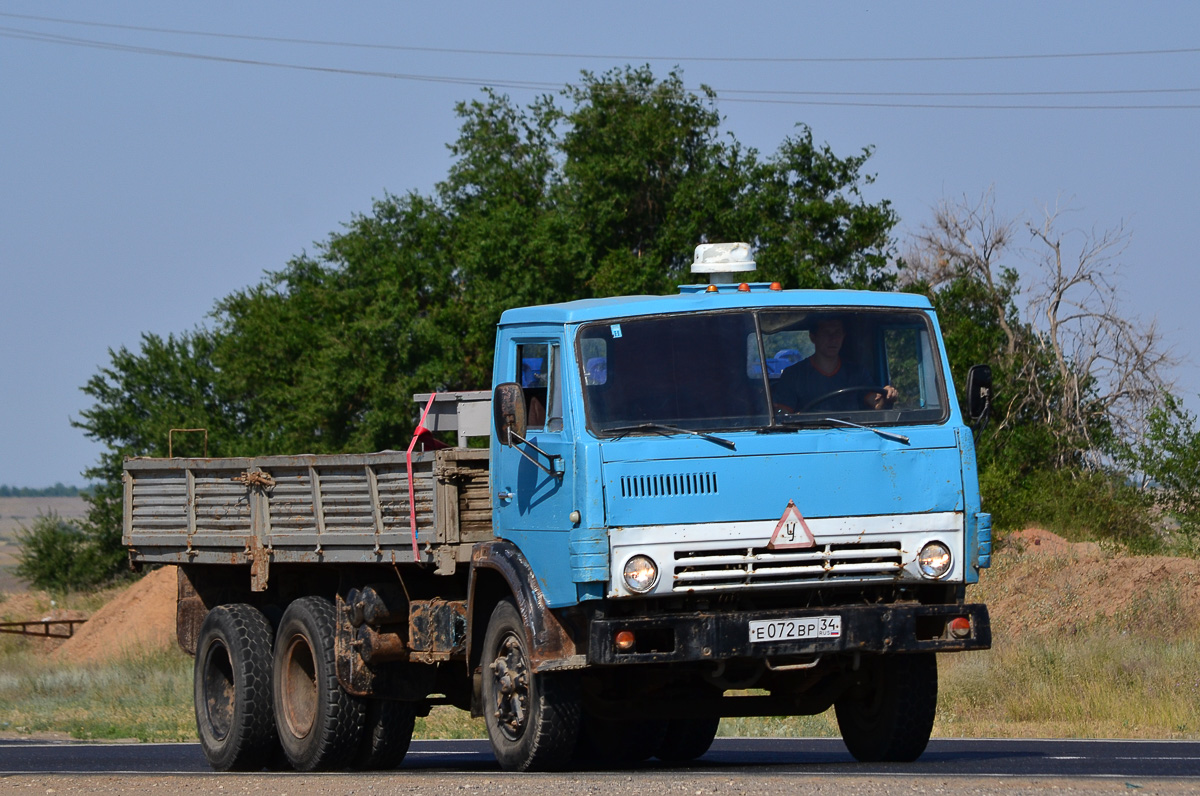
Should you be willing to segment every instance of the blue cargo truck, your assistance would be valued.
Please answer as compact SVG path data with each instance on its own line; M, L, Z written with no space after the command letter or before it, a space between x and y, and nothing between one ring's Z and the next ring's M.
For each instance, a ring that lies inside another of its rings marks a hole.
M710 274L708 284L683 286L677 295L595 299L506 311L497 329L492 390L417 396L423 422L407 451L230 459L130 459L125 466L125 538L134 564L175 564L179 574L177 637L194 659L198 735L210 764L222 770L288 765L298 770L395 767L407 751L416 717L449 704L483 717L497 761L508 771L625 766L650 758L683 762L705 754L723 717L809 715L833 708L848 751L863 761L914 761L931 734L937 699L936 653L987 649L991 640L987 606L966 601L966 589L991 562L990 516L981 511L970 420L986 420L990 386L986 367L973 368L960 408L935 314L925 298L908 294L782 289L780 285L736 281L754 267L744 243L699 246L693 271Z

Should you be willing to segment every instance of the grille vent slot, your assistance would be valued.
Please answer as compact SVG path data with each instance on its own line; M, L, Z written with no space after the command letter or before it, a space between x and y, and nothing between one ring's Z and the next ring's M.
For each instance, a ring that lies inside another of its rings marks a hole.
M621 496L625 498L649 498L673 496L710 495L717 494L717 474L713 472L697 472L693 473L659 474L639 476L621 476L620 481Z

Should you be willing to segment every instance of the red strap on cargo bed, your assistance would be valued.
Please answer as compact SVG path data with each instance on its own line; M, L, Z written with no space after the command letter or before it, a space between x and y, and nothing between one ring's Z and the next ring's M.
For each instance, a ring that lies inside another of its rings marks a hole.
M419 556L417 538L417 528L414 484L412 462L412 452L418 441L423 436L431 435L429 431L425 426L426 419L437 393L432 393L422 414L420 420L406 451L406 458L410 511L410 523L412 538L412 547L414 562L419 561Z

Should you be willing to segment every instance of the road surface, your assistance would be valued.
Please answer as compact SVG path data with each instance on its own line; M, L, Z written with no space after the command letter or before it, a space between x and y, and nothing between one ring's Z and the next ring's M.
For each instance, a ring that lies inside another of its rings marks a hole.
M172 796L206 793L272 792L297 794L468 793L474 790L530 796L561 796L566 793L629 794L787 793L806 792L872 795L931 793L1013 794L1086 793L1200 793L1200 741L982 740L934 739L922 759L912 764L857 764L837 739L719 739L704 757L686 766L666 766L652 761L629 771L525 775L500 772L485 741L415 741L401 768L394 772L311 774L284 773L216 774L210 770L197 744L99 744L68 741L0 740L0 793L168 793Z

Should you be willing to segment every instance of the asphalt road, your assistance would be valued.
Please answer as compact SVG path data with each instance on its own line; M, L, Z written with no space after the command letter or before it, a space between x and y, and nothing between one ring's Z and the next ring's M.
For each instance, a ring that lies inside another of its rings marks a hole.
M847 777L902 777L920 781L946 777L1099 778L1127 780L1171 778L1189 780L1200 793L1200 741L1061 740L981 740L933 739L921 760L911 764L859 764L852 759L838 739L724 739L718 739L704 757L687 766L671 768L651 760L638 769L650 773L793 775L843 775ZM150 774L175 775L212 774L197 744L98 744L78 742L0 739L0 778L13 775ZM423 773L499 773L486 741L415 741L400 769Z

